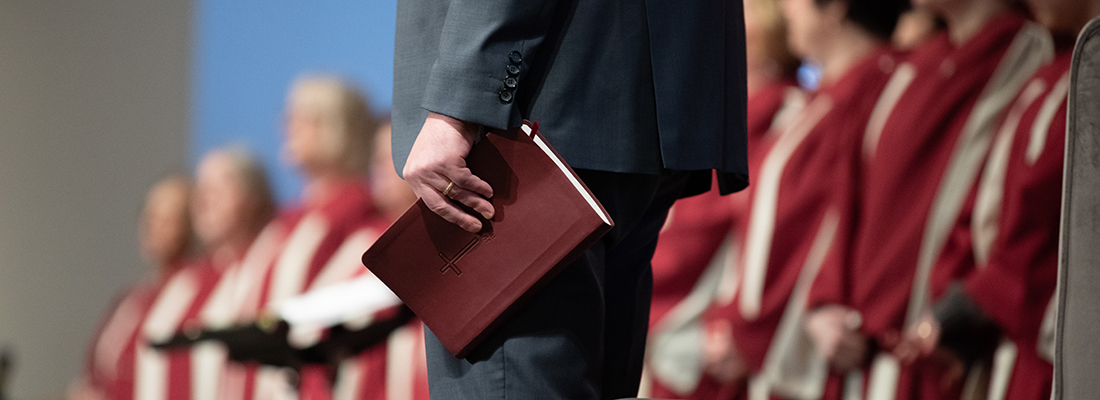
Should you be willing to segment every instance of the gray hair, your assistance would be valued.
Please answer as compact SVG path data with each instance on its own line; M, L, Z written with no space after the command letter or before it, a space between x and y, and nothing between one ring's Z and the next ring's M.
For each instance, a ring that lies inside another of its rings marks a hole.
M234 171L240 178L248 199L255 202L254 214L249 217L250 227L254 232L258 232L275 217L277 209L265 169L243 145L233 145L211 150L205 157L222 156L229 160Z

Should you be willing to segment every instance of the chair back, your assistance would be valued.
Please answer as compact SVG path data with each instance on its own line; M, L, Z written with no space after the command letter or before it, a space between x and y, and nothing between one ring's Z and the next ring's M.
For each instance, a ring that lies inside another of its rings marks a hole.
M1058 316L1055 336L1053 400L1095 399L1100 389L1100 347L1096 344L1100 335L1100 18L1092 20L1080 34L1073 56L1068 110L1059 264L1058 290L1054 298L1058 303Z

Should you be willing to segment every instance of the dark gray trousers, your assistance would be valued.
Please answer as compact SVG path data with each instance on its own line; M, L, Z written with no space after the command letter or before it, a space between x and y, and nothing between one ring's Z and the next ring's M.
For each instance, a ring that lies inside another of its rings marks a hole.
M690 173L681 171L666 171L659 175L629 174L577 169L578 174L604 206L616 224L612 230L563 271L465 359L457 359L445 349L429 330L426 335L428 369L431 398L435 400L464 399L611 399L637 396L644 355L652 288L651 260L660 230L671 206L684 192Z

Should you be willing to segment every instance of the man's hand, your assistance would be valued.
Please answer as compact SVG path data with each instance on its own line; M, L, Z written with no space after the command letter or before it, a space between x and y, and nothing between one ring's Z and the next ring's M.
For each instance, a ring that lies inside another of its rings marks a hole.
M476 233L482 229L482 223L474 216L469 214L452 201L460 203L475 211L487 220L494 216L493 205L486 199L492 197L493 191L489 184L475 175L467 168L465 160L478 134L478 125L430 112L413 146L403 171L404 178L418 197L424 201L428 208L446 220L468 231Z
M859 369L867 358L868 346L867 337L858 331L861 320L858 313L848 308L836 305L829 305L819 309L808 316L806 324L806 328L814 342L818 351L837 372L844 373Z

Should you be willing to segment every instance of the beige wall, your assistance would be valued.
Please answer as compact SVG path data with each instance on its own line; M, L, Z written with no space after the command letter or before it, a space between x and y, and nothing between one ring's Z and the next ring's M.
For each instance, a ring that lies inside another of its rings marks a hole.
M191 23L191 1L97 0L0 0L0 344L12 345L18 356L10 394L17 400L29 400L60 397L80 368L86 340L115 292L144 273L134 240L137 210L146 187L164 174L185 166L188 126Z

